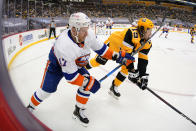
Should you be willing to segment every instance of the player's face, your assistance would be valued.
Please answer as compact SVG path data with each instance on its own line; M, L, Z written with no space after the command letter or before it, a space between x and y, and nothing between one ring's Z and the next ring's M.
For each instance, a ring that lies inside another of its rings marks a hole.
M78 40L79 42L83 42L88 34L88 31L89 27L83 27L81 28L80 28L78 36Z
M144 35L144 39L146 40L150 38L152 30L153 29L147 29L147 30Z

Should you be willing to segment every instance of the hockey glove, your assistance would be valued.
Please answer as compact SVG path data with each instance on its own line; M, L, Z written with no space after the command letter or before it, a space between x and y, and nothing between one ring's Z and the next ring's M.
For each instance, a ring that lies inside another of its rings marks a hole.
M131 82L136 83L137 83L137 82L139 75L139 71L137 70L132 69L134 70L129 71L128 78Z
M146 89L148 84L148 80L149 74L144 74L146 75L140 76L138 77L137 82L138 83L136 83L139 88L143 90L145 90Z
M135 62L135 58L128 53L124 52L126 51L121 51L118 53L114 53L112 57L112 59L116 61L116 62L127 66L134 62Z

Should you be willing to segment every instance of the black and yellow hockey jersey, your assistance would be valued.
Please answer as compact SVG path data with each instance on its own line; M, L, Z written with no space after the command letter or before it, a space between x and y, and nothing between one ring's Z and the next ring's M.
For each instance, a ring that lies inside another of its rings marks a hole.
M191 36L193 36L196 32L194 28L191 28L190 33Z
M106 44L115 51L118 52L121 50L123 50L127 52L127 53L131 53L135 50L137 50L141 45L141 41L143 41L140 36L137 28L136 27L132 27L127 29L126 29L122 31L117 31L112 33L109 37L104 43ZM149 53L151 46L152 48L152 44L151 42L147 42L143 47L143 48L140 49L138 53L138 69L140 73L140 75L144 75L142 74L146 73L146 69L148 62L148 51ZM128 71L123 72L126 74L128 74Z

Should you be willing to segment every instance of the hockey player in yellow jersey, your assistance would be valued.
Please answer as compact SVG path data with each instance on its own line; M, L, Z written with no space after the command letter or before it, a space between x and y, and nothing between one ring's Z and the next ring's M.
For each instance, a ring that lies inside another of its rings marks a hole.
M192 27L190 31L191 39L191 43L194 43L194 35L196 31L195 32L194 26L193 29Z
M135 51L147 40L148 40L151 35L152 29L154 25L152 21L146 18L139 18L138 22L136 27L132 27L125 29L122 31L116 31L112 33L109 37L104 43L108 46L115 51L123 50L128 53L131 53ZM134 64L133 63L131 64L127 67L123 65L117 75L115 79L113 80L109 93L113 96L118 99L120 96L120 92L119 94L118 88L125 79L129 74L128 79L137 84L140 88L144 90L147 86L148 82L148 74L146 74L146 70L148 62L148 56L147 56L149 51L153 44L149 41L139 50L138 55L138 62L137 69L134 68ZM101 65L105 65L107 61L108 60L98 55L94 57L96 58L92 58L86 67L88 69L99 66L101 63Z

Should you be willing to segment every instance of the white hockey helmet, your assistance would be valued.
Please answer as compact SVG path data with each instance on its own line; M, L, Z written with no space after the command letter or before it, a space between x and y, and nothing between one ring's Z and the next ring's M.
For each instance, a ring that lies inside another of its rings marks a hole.
M74 27L78 30L76 31L79 31L81 27L89 27L91 23L91 20L88 16L81 12L77 12L79 13L74 13L70 16L69 20L69 24L70 28Z

